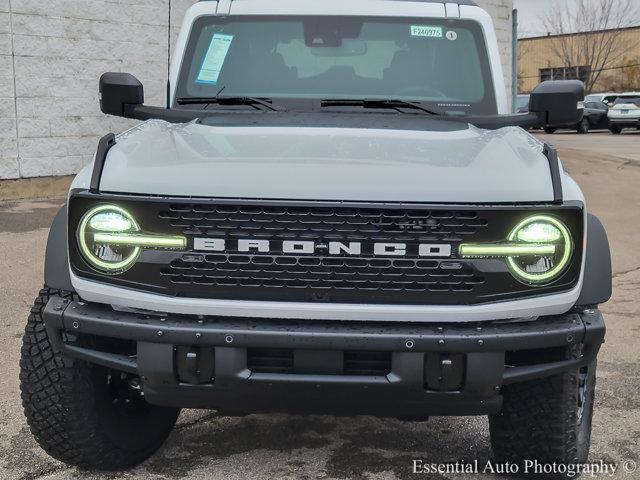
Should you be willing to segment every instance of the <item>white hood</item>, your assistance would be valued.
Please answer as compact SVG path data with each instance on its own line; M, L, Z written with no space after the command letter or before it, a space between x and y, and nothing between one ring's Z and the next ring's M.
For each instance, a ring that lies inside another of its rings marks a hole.
M471 126L459 126L431 131L355 128L211 126L194 123L176 125L155 120L143 123L119 136L106 161L100 188L104 192L181 196L277 199L455 203L544 202L554 200L549 162L543 153L543 144L521 129L512 127L493 131L481 130Z

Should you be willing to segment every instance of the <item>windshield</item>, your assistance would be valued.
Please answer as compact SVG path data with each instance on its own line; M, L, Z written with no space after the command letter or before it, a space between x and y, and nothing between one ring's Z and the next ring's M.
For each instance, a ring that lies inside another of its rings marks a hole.
M243 97L308 100L309 109L320 100L354 99L388 99L421 102L439 112L455 113L496 114L497 110L489 62L480 25L471 21L445 19L332 17L252 16L225 17L206 16L196 20L186 52L177 90L177 98Z

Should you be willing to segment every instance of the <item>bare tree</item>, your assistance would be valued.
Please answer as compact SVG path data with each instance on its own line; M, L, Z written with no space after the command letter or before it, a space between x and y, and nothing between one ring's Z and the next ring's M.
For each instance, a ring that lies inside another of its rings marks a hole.
M517 85L519 94L525 92L525 80L526 80L524 68L525 60L532 52L532 46L531 42L527 42L519 41L517 48L517 62L518 66Z
M591 92L605 70L618 65L637 45L631 43L624 35L624 29L635 24L640 16L640 2L636 0L573 0L569 5L566 0L541 18L548 33L555 36L551 44L551 49L563 66L576 68L576 79L579 67L587 67L588 73L585 84L587 92Z

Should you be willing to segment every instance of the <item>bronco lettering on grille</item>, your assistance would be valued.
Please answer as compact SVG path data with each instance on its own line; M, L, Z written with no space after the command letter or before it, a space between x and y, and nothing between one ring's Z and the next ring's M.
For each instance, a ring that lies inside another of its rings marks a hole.
M452 246L448 244L424 244L356 242L321 242L296 240L274 241L259 239L247 239L231 240L216 238L194 238L194 250L199 251L224 252L228 251L246 253L275 253L300 255L325 254L336 256L357 256L367 254L378 256L389 256L396 257L413 256L437 258L449 258L452 253Z

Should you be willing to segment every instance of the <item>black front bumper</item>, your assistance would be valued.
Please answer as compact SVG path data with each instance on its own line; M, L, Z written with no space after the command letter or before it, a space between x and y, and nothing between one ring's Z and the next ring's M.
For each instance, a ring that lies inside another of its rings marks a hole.
M299 413L314 412L409 417L436 415L479 415L500 411L502 402L500 392L502 385L543 377L584 366L595 359L605 335L604 321L598 309L523 322L496 322L472 324L418 324L260 320L169 315L164 317L118 312L105 305L75 302L53 296L44 310L45 326L55 348L69 356L140 376L146 399L151 403L176 407L215 408L228 414L277 411ZM251 364L255 352L277 353L292 361L286 365L263 363L259 368ZM346 370L346 358L360 358L358 365L389 365L382 373ZM119 339L133 347L128 353L110 350L105 339Z

